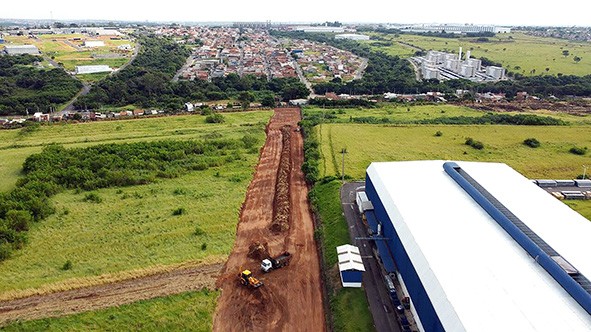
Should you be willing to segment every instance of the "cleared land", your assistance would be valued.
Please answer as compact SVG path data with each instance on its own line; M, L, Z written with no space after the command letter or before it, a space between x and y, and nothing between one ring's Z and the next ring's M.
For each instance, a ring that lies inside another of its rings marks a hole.
M303 161L303 140L300 132L292 132L289 140L292 166L289 178L290 204L290 212L289 229L278 232L270 231L274 208L277 203L274 199L281 153L284 148L282 129L286 124L295 128L300 118L298 109L278 109L269 126L267 140L261 154L259 165L249 188L240 217L235 245L217 285L223 289L214 319L214 331L263 330L261 331L275 330L326 331L319 262L314 235L314 227L307 196L308 192L301 169ZM293 256L290 265L263 276L260 275L260 260L247 257L251 244L256 242L267 243L270 254L276 255L283 251L289 251ZM263 287L253 290L239 284L237 278L241 270L248 268L265 283Z
M108 65L115 69L120 67L129 61L133 53L134 42L130 40L112 40L107 36L97 36L93 37L77 34L69 35L42 35L35 38L29 38L26 36L10 36L6 37L6 41L15 45L30 44L37 46L45 56L52 57L55 62L62 63L65 69L69 71L74 71L75 67L81 65ZM86 40L97 40L105 42L105 46L93 48L84 48L82 43ZM132 48L128 51L122 51L117 49L117 47L124 44L129 44Z
M494 37L489 37L489 42L477 42L475 37L449 38L443 38L403 34L396 37L382 34L381 37L394 42L393 46L382 46L385 52L393 54L403 53L400 48L399 41L406 43L428 50L437 50L457 53L459 46L463 47L464 52L470 50L473 57L484 57L501 64L510 71L528 76L545 74L552 75L562 74L585 75L591 73L591 43L577 42L553 38L549 38L526 35L522 33L512 33L510 34L498 34ZM582 59L578 63L573 60L575 55ZM564 56L562 51L569 50L569 56Z

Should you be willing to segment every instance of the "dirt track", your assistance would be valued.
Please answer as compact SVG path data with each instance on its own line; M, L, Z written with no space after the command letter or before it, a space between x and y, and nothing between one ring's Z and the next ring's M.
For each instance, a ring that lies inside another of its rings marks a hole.
M150 276L113 283L61 292L33 296L15 300L0 302L0 326L9 321L17 319L26 320L48 317L52 317L92 310L96 310L108 307L125 304L141 300L205 288L214 288L216 279L222 267L222 264L211 264L190 268L180 269L169 272L156 274Z
M289 228L282 233L275 233L268 229L272 222L274 195L282 146L281 128L286 125L291 125L295 129L300 118L299 109L277 109L268 127L267 137L254 178L249 187L238 224L236 243L217 284L222 290L214 319L214 331L242 331L246 330L263 331L326 331L319 262L313 237L314 231L313 222L307 198L307 189L301 167L303 160L303 139L301 133L293 132L291 136L291 154L290 195L291 211ZM260 271L260 261L248 258L249 245L257 241L268 244L269 252L274 256L283 251L289 251L293 257L289 266L263 275ZM247 267L265 284L260 289L252 290L240 285L237 280L238 273Z

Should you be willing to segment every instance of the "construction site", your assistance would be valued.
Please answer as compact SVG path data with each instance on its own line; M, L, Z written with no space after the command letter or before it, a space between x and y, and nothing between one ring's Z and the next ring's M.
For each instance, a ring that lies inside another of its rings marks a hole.
M267 136L253 180L250 185L241 211L234 248L216 284L222 291L214 318L214 331L237 331L242 330L275 331L295 330L304 331L326 331L319 258L314 237L314 224L307 197L308 192L301 166L303 162L303 138L296 126L301 117L299 108L285 108L276 110L267 128ZM289 264L282 265L264 274L261 270L261 264L264 259L281 260L289 252ZM253 284L239 282L245 269L255 276Z
M234 247L225 265L219 263L191 262L157 270L147 275L139 275L121 279L106 280L100 285L71 289L55 289L49 292L27 293L0 301L0 324L18 320L26 320L61 316L131 303L136 301L201 289L220 289L221 293L213 320L213 331L240 331L244 330L271 331L327 331L325 305L318 252L314 236L314 222L307 198L308 190L301 167L303 160L303 138L298 126L301 117L299 108L278 108L266 128L267 139L260 153L260 158L241 209Z

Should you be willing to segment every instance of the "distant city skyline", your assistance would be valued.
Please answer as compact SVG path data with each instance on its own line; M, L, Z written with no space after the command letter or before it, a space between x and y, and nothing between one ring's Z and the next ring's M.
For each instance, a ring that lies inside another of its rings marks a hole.
M511 0L498 0L485 3L465 0L445 2L432 0L400 2L380 0L371 0L357 3L353 5L340 1L321 1L303 0L291 2L281 2L266 0L249 1L229 0L222 2L197 2L189 3L177 0L169 0L158 6L121 1L107 0L87 6L63 0L46 1L30 0L24 5L6 4L2 9L0 19L41 19L58 21L63 20L91 20L151 22L224 22L247 21L298 22L313 22L336 21L347 23L433 23L486 24L507 26L591 26L587 12L591 7L586 0L572 0L562 6L550 1L523 2Z

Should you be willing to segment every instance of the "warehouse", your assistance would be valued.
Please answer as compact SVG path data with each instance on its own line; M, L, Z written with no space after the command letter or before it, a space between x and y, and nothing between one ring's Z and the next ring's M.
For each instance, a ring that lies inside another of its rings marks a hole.
M88 40L84 42L84 47L92 48L97 47L104 47L105 45L104 41L96 40Z
M339 34L335 36L335 39L340 39L359 40L369 40L370 38L369 36L360 34Z
M95 73L112 72L113 70L107 65L86 65L84 66L76 66L75 71L76 74L91 74Z
M4 52L9 55L20 55L24 54L39 55L40 53L39 49L36 46L32 45L6 45L4 49Z
M372 163L367 170L365 189L374 209L364 212L385 269L396 274L404 291L411 301L411 310L421 331L591 331L591 284L587 278L591 276L591 260L587 257L591 250L591 223L583 217L505 164L472 162L411 161L407 162Z

